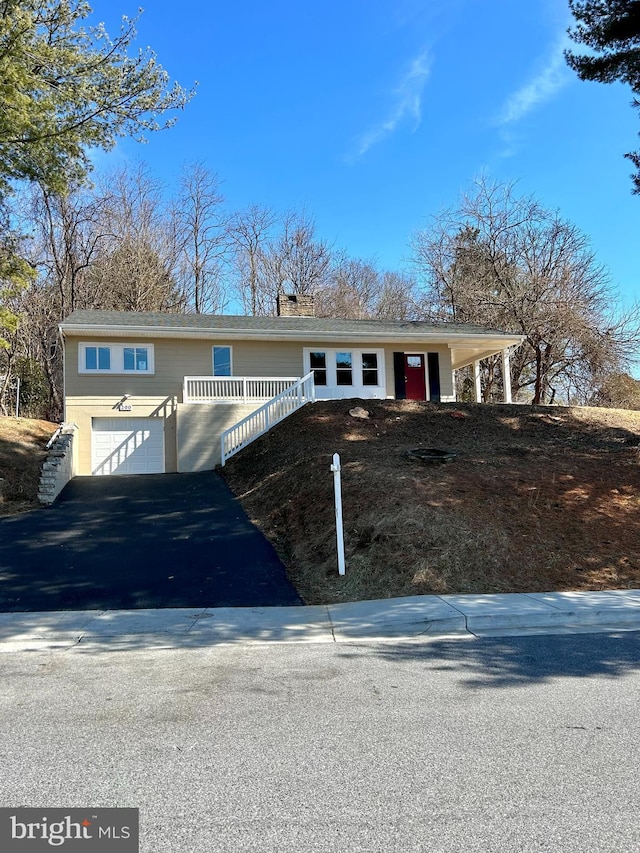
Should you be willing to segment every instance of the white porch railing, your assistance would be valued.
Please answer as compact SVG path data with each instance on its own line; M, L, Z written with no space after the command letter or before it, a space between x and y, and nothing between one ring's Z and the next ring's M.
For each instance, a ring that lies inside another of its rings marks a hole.
M223 377L201 376L184 376L183 381L183 403L208 404L218 402L239 402L248 403L258 400L269 400L288 388L298 381L300 377Z
M305 404L315 400L315 389L313 373L309 373L242 420L221 435L221 463L223 467L226 461L250 443Z

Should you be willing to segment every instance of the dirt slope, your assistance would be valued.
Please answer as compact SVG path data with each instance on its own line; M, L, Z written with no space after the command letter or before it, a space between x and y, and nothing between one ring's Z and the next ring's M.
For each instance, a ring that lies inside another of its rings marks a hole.
M0 516L37 507L37 493L41 467L46 455L45 445L56 429L57 425L49 422L24 418L0 417L0 477L3 481L0 493Z
M575 409L520 406L442 405L396 401L347 401L309 405L228 462L223 473L251 516L271 538L289 568L290 575L307 604L425 593L464 592L501 592L640 587L640 412L600 409ZM341 453L347 573L343 579L337 576L331 455ZM406 458L405 450L431 446L456 451L455 461L430 466ZM371 412L368 420L355 420L348 412L358 404Z

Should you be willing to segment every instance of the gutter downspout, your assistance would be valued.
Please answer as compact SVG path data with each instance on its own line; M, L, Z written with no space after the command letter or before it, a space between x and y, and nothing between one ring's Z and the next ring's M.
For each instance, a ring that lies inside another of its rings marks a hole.
M59 325L58 329L62 347L63 359L63 405L62 422L65 423L67 419L66 404L66 349L64 333L61 325Z

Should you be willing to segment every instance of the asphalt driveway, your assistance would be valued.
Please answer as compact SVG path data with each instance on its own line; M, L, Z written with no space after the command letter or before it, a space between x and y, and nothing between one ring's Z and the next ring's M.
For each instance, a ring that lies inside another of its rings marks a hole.
M91 609L137 609L141 608L298 605L302 603L274 549L249 519L220 476L211 471L203 473L74 478L53 506L0 520L0 612Z

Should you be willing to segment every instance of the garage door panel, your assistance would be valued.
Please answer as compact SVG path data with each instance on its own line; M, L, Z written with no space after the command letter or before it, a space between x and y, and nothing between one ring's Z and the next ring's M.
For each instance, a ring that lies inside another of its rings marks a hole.
M127 418L119 419L95 418L92 422L92 475L163 473L165 469L164 464L164 437L162 420L149 418Z

